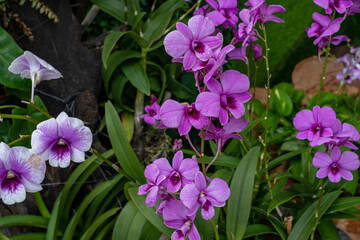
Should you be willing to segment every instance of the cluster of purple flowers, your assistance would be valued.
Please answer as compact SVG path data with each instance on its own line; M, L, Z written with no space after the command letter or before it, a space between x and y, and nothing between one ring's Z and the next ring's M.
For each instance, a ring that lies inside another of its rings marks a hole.
M164 225L177 230L173 234L171 239L184 239L187 237L191 240L199 240L200 236L194 222L197 211L201 206L201 214L204 220L208 220L214 217L215 213L214 207L220 207L224 206L226 201L230 195L230 189L224 180L217 178L212 179L204 177L203 173L200 172L196 157L183 159L183 151L179 151L173 156L172 167L166 158L161 158L156 160L145 168L145 175L148 183L139 187L138 195L149 194L146 198L146 203L149 207L153 207L159 202L156 213L164 218Z
M358 155L350 151L345 151L341 154L339 147L344 146L357 150L358 148L351 142L360 140L360 135L356 128L350 124L346 123L342 124L340 120L336 119L336 114L332 108L315 106L312 111L306 109L297 113L293 121L295 128L300 131L297 135L297 139L307 139L312 147L319 146L324 144L326 148L326 152L317 152L314 157L313 162L315 167L320 168L317 173L317 178L323 178L327 176L331 182L339 182L342 176L346 180L352 180L353 177L350 171L356 170L360 165ZM329 157L329 153L331 150L331 157Z
M0 142L0 197L5 204L11 204L24 201L26 197L26 192L37 192L42 190L41 183L44 179L45 175L46 167L45 161L49 160L50 166L64 168L69 166L71 160L75 162L80 162L85 161L85 152L90 149L92 142L92 134L90 129L84 125L82 121L76 118L70 117L63 111L56 119L52 118L44 121L37 125L37 129L31 135L31 149L23 147L15 147L11 148L5 143ZM26 50L25 53L13 61L9 69L12 72L20 74L24 77L33 79L33 89L38 81L56 78L62 76L59 72L46 62Z
M318 46L319 50L323 48L327 45L330 39L332 45L337 45L344 41L348 40L348 36L342 35L331 37L331 36L339 31L342 21L349 15L353 15L360 12L360 0L313 0L315 4L319 5L320 7L324 8L327 15L322 15L316 12L313 14L313 18L314 22L311 26L305 29L309 38L315 37L314 44ZM335 18L335 13L343 14L342 17Z
M341 62L345 65L343 71L338 73L336 77L339 82L345 82L349 84L353 81L357 79L360 79L360 47L356 47L358 48L352 48L350 49L350 53L347 54L342 57L338 58L337 62Z

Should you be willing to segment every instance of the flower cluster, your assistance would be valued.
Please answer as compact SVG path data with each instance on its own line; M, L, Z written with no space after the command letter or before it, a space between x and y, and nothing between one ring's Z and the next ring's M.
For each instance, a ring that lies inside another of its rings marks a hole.
M357 79L360 79L360 47L356 48L351 48L350 53L347 54L342 57L338 58L337 62L341 62L345 65L343 71L338 73L336 77L338 81L342 83L345 82L349 84L353 81Z
M355 150L359 149L351 142L353 141L357 142L360 138L360 134L352 124L344 123L342 124L340 120L336 119L336 114L332 108L315 106L312 111L306 109L297 113L293 121L295 128L300 131L297 135L297 139L307 139L312 147L316 146L325 145L327 152L317 152L314 157L313 162L314 166L321 169L317 173L317 178L323 178L327 176L331 182L339 182L341 177L347 180L352 180L352 175L350 171L354 171L360 166L360 162L357 155L350 151L345 151L341 154L339 146L345 146ZM327 155L331 150L331 158Z
M70 117L64 112L61 112L56 119L54 118L49 119L38 124L36 130L32 132L31 139L31 150L24 147L16 147L10 148L6 143L0 143L0 197L5 204L11 204L24 201L26 197L26 192L34 193L42 190L41 184L45 176L46 166L45 161L49 160L50 166L64 168L69 166L71 160L75 162L80 162L85 161L85 151L89 150L92 144L92 134L90 129L84 125L82 121L76 118ZM62 77L60 73L50 65L30 52L25 51L23 55L14 60L8 70L14 73L21 74L21 77L30 78L33 82L33 89L31 99L33 103L34 91L35 85L42 80L47 80Z
M159 202L156 213L164 218L164 224L171 228L177 229L172 235L172 239L183 239L187 236L192 240L201 239L194 223L195 216L199 208L201 208L201 216L206 220L213 218L215 214L214 206L219 207L224 206L226 201L230 195L230 189L225 181L219 178L209 179L205 179L204 175L200 172L196 157L183 159L183 151L179 151L173 156L172 167L166 158L161 158L156 160L145 168L145 175L148 183L139 187L138 195L149 194L146 198L146 203L149 207L153 207Z
M343 22L347 15L352 15L360 12L360 0L313 0L315 4L319 5L320 7L324 8L327 15L322 15L317 12L313 13L313 18L314 22L309 29L309 26L305 29L309 38L315 37L314 44L318 46L319 50L323 48L327 45L330 40L332 45L337 45L344 41L348 40L348 36L342 35L332 37L332 35L338 32L340 28L341 23ZM343 14L343 17L335 18L335 13Z

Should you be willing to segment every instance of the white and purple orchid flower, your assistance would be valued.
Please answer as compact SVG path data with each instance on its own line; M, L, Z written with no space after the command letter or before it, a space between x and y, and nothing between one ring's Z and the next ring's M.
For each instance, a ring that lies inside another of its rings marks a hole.
M92 144L92 134L90 129L84 125L82 121L76 118L70 117L63 111L56 119L52 118L42 122L37 125L37 129L32 133L31 142L32 149L45 160L49 160L49 164L54 167L59 167L64 168L69 166L71 160L75 162L80 162L85 161L85 154L84 152L89 150Z
M40 81L45 80L57 79L63 77L60 72L48 63L35 55L29 51L25 51L24 54L15 59L11 64L8 69L11 73L18 74L23 78L31 79L32 83L31 102L34 102L34 91L35 87Z
M45 177L46 165L40 156L36 155L33 151L24 147L16 147L10 148L6 143L0 142L0 196L5 204L10 205L24 201L26 197L26 192L34 193L42 190L41 183Z

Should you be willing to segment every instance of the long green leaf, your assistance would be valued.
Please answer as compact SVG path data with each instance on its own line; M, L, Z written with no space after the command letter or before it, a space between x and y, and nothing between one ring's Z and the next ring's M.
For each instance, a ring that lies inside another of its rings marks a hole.
M9 216L4 216L0 218L0 227L17 226L30 226L43 228L47 228L49 220L48 218L40 217L42 216L30 215L11 215Z
M140 60L134 59L130 59L125 62L120 66L126 77L128 78L132 85L142 92L147 95L150 95L150 84L143 64Z
M112 237L113 240L123 239L127 239L128 234L132 221L138 212L139 212L134 203L130 200L125 206L120 213L117 218L114 228L113 232Z
M268 165L269 170L270 170L281 164L281 163L294 157L304 152L308 151L308 148L302 148L304 149L289 152L278 157L272 160Z
M231 193L230 197L228 201L228 210L226 218L226 230L227 238L231 240L234 236L236 239L241 239L245 233L246 228L250 212L252 197L255 174L257 163L259 157L260 147L255 147L249 150L249 151L241 161L237 167L230 185Z
M339 235L338 234L335 226L333 221L329 220L325 220L327 221L321 221L317 227L317 228L320 233L322 240L337 240L339 239Z
M260 208L254 207L252 207L253 210L267 216L267 217L269 221L276 230L278 235L280 236L282 240L286 240L288 237L286 230L285 225L281 222L275 217L272 215L267 215L267 213L266 211Z
M344 198L339 198L334 201L327 211L327 213L333 213L344 210L360 205L360 197L342 197Z
M98 229L101 226L111 217L117 213L120 209L121 208L117 207L109 210L96 219L90 226L86 232L83 235L80 240L89 240Z
M289 236L288 240L290 240L307 239L310 235L311 231L315 223L315 214L318 203L319 200L317 200L304 212L294 226ZM319 211L319 218L320 220L322 216L325 212L341 193L341 191L336 191L325 195L322 199L321 204Z
M117 181L113 180L109 180L99 185L86 196L82 201L79 207L76 211L74 215L68 224L62 239L65 240L72 239L75 232L75 230L80 220L82 215L88 206L95 198L96 197L101 194L108 188L112 187L113 185L118 183Z
M31 89L31 81L28 79L22 79L18 74L14 74L8 71L8 68L13 61L19 56L23 54L23 50L19 47L13 39L4 29L0 27L0 69L1 75L0 80L0 84L13 89L22 90L22 91Z
M102 53L102 59L103 65L107 70L108 62L108 58L117 41L127 32L118 31L117 31L110 33L105 39L103 48Z
M246 228L245 234L244 234L243 238L247 238L260 235L267 234L277 234L270 226L261 224L255 224L251 225L248 225Z
M119 117L114 107L110 102L105 103L105 116L107 128L110 140L113 148L114 148L115 154L121 166L128 175L141 183L145 183L146 181L144 175L144 168L140 163L135 153L132 148L127 139L126 134Z
M146 219L141 212L138 212L133 219L132 223L129 229L128 240L142 240L140 239L143 228L146 222Z
M163 220L160 216L155 213L155 209L153 208L149 208L145 203L145 196L141 196L137 194L138 190L138 188L130 188L129 191L130 196L135 205L138 209L151 224L161 232L168 236L171 236L173 231L167 227L163 224Z
M45 240L46 238L46 233L23 233L25 234L20 234L12 236L7 239L11 240Z
M284 203L289 201L295 197L299 196L303 195L302 194L294 190L289 189L289 190L282 191L280 192L276 195L274 197L270 203L268 208L267 213L268 214L274 209Z
M101 10L105 12L114 17L121 22L125 22L125 6L123 2L124 1L114 0L91 0L91 2L98 6Z

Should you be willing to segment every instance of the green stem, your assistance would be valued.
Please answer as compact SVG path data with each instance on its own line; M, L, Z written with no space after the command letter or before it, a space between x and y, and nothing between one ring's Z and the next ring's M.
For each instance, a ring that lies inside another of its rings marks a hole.
M214 220L212 219L209 220L211 221L214 231L216 240L217 240L221 239L219 237L218 229Z
M267 152L268 142L268 115L269 111L270 91L270 74L269 63L268 58L269 50L267 42L267 37L266 32L264 24L262 27L263 31L265 48L265 54L266 72L267 80L266 89L267 93L266 102L265 123L264 149L263 158L265 165L265 175L268 185L270 195L270 199L274 198L273 197L272 194L272 190L269 176L268 171L268 156Z
M29 105L33 107L42 113L47 117L50 119L51 118L53 118L50 114L45 111L45 110L31 102L26 101L22 100L21 102Z
M319 89L317 99L316 101L316 105L318 105L320 100L320 96L323 85L323 83L325 78L325 74L327 62L330 50L331 39L331 35L328 40L328 43L325 51L326 51L325 59L324 62L323 67L321 80Z
M11 146L26 139L31 137L31 135L21 135L20 138L17 139L9 143L8 146Z
M35 124L36 125L40 123L36 120L32 118L28 115L21 115L5 114L1 114L0 112L0 119L2 118L19 119L28 121Z
M36 192L34 193L33 194L33 195L36 201L36 203L40 212L42 216L46 218L50 218L51 216L51 215L43 200L41 194L40 196L40 192Z
M312 230L311 236L311 240L315 239L314 238L315 232L318 224L319 212L321 204L321 201L325 191L324 192L323 186L323 182L324 182L322 178L321 180L321 184L319 188L320 192L320 194L317 207L315 214L315 221L314 226Z
M0 232L0 240L11 240L9 238L4 235Z

